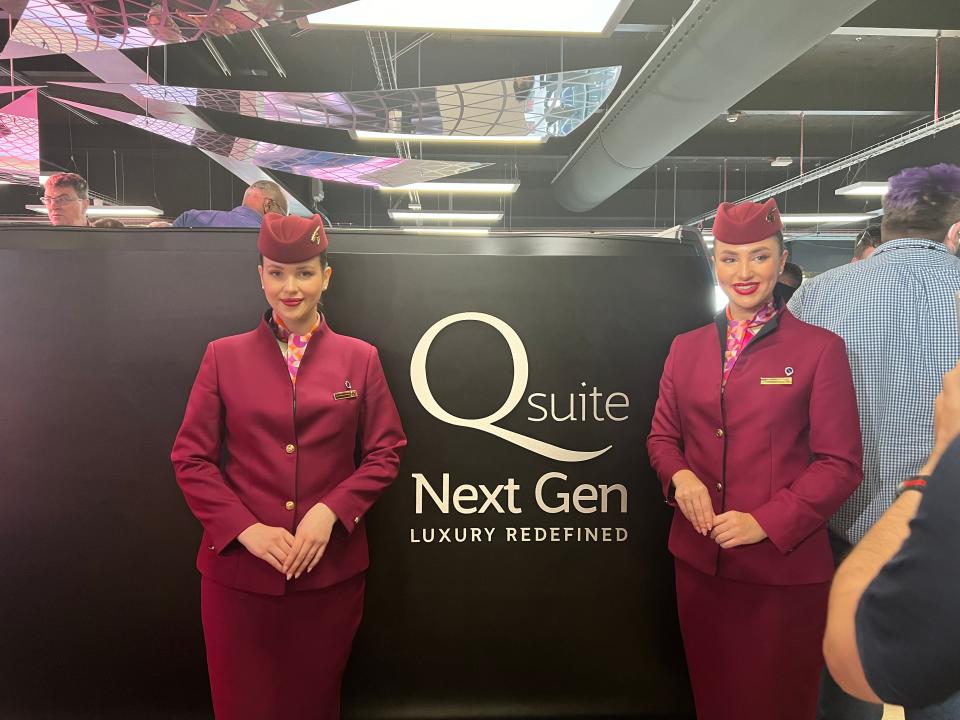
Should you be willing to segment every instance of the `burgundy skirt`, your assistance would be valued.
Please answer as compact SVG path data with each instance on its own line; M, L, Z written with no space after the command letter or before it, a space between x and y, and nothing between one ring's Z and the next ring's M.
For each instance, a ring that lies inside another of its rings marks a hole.
M361 574L328 588L276 596L251 593L226 587L204 577L201 584L201 611L215 720L338 720L340 716L340 690L342 677L362 614L365 575Z
M830 583L790 586L774 586L750 584L704 574L680 560L676 560L676 581L680 626L699 720L815 720L820 677L823 665L822 644Z

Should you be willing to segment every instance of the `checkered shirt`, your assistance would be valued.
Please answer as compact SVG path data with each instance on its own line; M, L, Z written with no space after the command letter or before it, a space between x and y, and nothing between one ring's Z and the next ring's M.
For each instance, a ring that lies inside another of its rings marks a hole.
M933 447L933 404L942 384L942 377L960 359L960 348L954 297L960 289L960 262L943 244L921 239L903 238L883 243L869 259L833 269L801 285L787 306L801 320L833 331L845 340L857 394L864 451L863 483L831 520L830 528L851 543L856 543L893 502L898 482L921 468Z

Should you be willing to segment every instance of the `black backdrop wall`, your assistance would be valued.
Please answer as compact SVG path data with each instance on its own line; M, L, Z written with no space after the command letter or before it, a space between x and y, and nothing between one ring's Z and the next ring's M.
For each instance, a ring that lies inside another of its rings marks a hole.
M427 718L689 717L691 706L674 612L671 563L665 548L668 515L643 449L663 360L673 335L708 321L713 293L698 242L600 236L440 238L340 233L332 236L334 279L324 305L333 329L377 344L411 442L397 481L367 517L372 556L365 617L345 684L345 717L359 719ZM108 231L22 228L0 232L0 490L0 646L0 717L206 717L209 713L194 557L200 533L173 480L168 455L203 348L213 338L251 329L264 305L255 274L255 234L241 231ZM422 377L415 388L410 369L418 344L427 352ZM442 320L447 323L430 342L426 331ZM494 415L479 426L450 418L474 419ZM591 460L568 454L602 452Z

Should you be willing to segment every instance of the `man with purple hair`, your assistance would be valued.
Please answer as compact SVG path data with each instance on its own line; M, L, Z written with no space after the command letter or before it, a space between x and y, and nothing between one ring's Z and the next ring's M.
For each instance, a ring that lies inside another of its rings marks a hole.
M906 169L890 179L881 229L881 244L869 260L837 267L801 285L788 307L800 320L829 329L845 340L857 393L864 452L864 481L829 523L836 561L840 562L893 503L899 483L922 469L933 447L933 408L943 377L960 356L954 296L960 289L960 260L956 256L960 226L960 166L943 164ZM884 708L856 700L842 691L825 672L821 692L818 720L880 720ZM907 720L960 718L960 695L941 705L907 712Z

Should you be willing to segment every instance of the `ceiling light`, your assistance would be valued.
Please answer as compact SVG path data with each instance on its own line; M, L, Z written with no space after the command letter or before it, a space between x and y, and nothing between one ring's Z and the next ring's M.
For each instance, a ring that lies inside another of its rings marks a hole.
M861 181L839 188L835 191L835 195L882 197L886 194L888 187L888 182L877 182Z
M136 218L153 217L158 217L163 215L163 211L157 208L149 206L121 206L90 206L86 213L88 217L132 217ZM48 209L43 205L25 205L26 209L41 214L46 214Z
M388 210L388 214L391 219L402 222L419 221L440 221L463 222L496 223L503 219L503 212L426 212L395 210Z
M737 122L741 116L741 112L732 112L727 114L726 119L727 122L732 124Z
M793 161L792 157L780 156L774 158L770 163L772 167L787 167L792 165Z
M435 235L448 236L452 235L465 236L485 236L489 234L488 228L431 228L417 227L415 228L402 228L404 233L424 235Z
M519 186L519 181L515 182L422 182L390 187L381 185L378 190L385 193L408 193L412 192L425 193L474 194L506 195L516 192Z
M435 31L469 31L483 33L593 35L609 35L626 12L633 0L592 0L588 2L557 2L553 0L486 0L482 3L452 2L448 0L356 0L345 5L309 15L298 22L303 27L373 28L397 30L408 29Z
M388 142L406 142L464 144L538 144L545 143L549 137L545 135L456 135L434 134L410 134L381 132L358 130L350 130L350 135L354 140L363 141Z
M866 222L875 216L868 214L803 214L781 214L781 219L784 224L794 224L798 225L805 224L842 224L860 222Z

